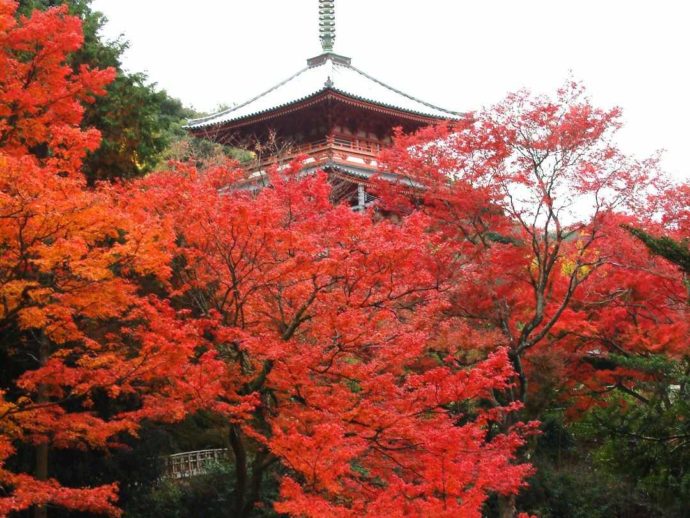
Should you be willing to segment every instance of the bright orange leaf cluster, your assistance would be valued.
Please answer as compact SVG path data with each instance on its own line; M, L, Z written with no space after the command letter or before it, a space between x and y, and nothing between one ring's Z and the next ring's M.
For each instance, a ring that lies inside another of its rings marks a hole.
M115 77L114 69L93 70L83 65L76 74L67 62L68 54L79 49L83 42L81 22L77 17L67 15L67 6L34 12L31 17L17 20L15 14L17 3L13 0L1 0L0 5L0 133L0 147L5 154L19 157L30 153L40 156L45 166L64 173L72 173L78 171L85 153L98 147L100 134L95 130L81 130L80 125L84 111L83 104L93 101L95 95L103 95L105 86Z
M88 191L79 169L84 154L98 145L98 132L80 129L83 104L102 92L114 72L82 69L76 75L66 63L68 53L78 48L82 41L80 21L61 8L36 13L30 18L15 19L16 3L2 0L0 4L0 265L0 327L3 336L2 351L7 372L20 372L0 394L0 516L35 505L54 504L78 510L118 515L116 485L76 489L62 487L58 481L9 472L3 466L18 444L33 445L49 444L53 448L106 448L119 433L135 431L136 421L127 415L107 419L93 411L93 396L103 392L114 398L123 393L141 394L143 385L155 377L167 376L164 367L183 352L185 343L176 336L174 347L164 342L148 343L142 330L150 319L160 323L155 301L140 298L136 280L146 275L165 277L169 272L169 244L174 236L161 219L145 219L147 214L123 210L112 187ZM127 327L138 342L120 332Z

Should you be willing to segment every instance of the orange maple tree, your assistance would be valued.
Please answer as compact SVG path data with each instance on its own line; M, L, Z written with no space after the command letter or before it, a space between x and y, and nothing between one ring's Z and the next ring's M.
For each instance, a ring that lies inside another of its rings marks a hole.
M67 6L41 11L35 11L30 18L16 18L17 1L3 0L0 4L0 89L0 147L6 155L18 156L30 154L42 159L43 166L67 173L77 172L87 151L96 149L100 139L98 131L93 129L83 130L80 125L84 111L83 104L94 101L94 96L104 94L106 85L115 77L113 69L97 70L83 65L76 74L66 61L70 53L79 49L83 42L80 18L67 15Z
M16 2L1 0L0 5L0 277L0 323L3 370L0 397L0 516L34 506L43 510L48 503L75 510L118 515L116 484L87 488L65 488L49 474L49 448L105 448L121 433L134 431L137 421L131 414L106 418L94 410L94 397L102 395L115 399L125 394L139 394L161 376L168 376L180 355L191 354L197 330L176 322L167 336L161 331L156 341L148 340L150 320L162 328L167 321L165 307L153 299L143 298L137 293L137 278L149 275L165 278L173 234L162 219L124 209L114 188L88 189L79 168L85 153L98 145L98 132L80 129L83 103L102 93L114 72L83 67L75 74L66 63L67 55L82 43L80 20L61 7L35 13L29 18L15 18ZM34 446L36 467L34 475L12 472L6 465L18 447Z

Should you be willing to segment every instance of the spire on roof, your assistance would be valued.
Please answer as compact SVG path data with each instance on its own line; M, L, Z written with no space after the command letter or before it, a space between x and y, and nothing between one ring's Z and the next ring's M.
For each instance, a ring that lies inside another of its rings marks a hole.
M333 52L334 44L336 35L335 16L335 0L319 0L319 30L321 43L324 54Z

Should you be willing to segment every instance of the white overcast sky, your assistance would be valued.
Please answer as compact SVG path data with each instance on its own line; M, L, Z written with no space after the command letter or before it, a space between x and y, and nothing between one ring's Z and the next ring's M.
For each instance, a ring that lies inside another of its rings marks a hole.
M665 148L664 167L677 178L690 177L690 163L686 155L690 140L690 1L674 0L337 0L337 52L351 57L355 66L405 92L454 111L471 111L500 101L506 93L524 87L539 93L551 93L570 75L584 82L594 102L604 107L621 106L624 110L625 127L618 138L624 150L642 157ZM132 44L124 59L127 70L146 72L150 79L186 104L203 111L245 101L303 68L306 58L319 54L317 0L95 0L92 5L109 19L104 36L114 38L121 34Z

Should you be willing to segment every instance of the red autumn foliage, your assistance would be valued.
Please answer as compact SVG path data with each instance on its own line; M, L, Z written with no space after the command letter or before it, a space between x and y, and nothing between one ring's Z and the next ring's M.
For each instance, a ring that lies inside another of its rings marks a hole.
M17 3L12 0L1 0L0 5L0 114L0 147L5 155L22 156L31 153L42 158L44 166L63 173L76 173L87 151L97 148L100 136L96 130L81 130L80 125L84 111L83 104L93 101L94 96L105 94L105 87L115 76L113 69L95 70L83 65L76 74L67 63L68 54L80 48L83 42L81 22L77 17L67 15L67 5L33 13L31 17L16 19L15 14Z
M132 186L87 188L79 169L84 153L98 144L97 132L79 129L83 103L100 93L113 72L83 69L76 75L66 65L67 54L81 44L79 21L57 8L15 22L13 2L2 1L2 65L9 73L3 77L0 116L2 206L0 211L2 327L13 340L3 352L11 363L28 354L35 362L18 373L0 400L1 467L19 445L36 445L37 471L49 471L45 451L49 448L109 448L123 433L134 434L141 419L176 421L201 408L225 416L232 424L231 441L237 462L237 515L252 511L263 470L279 461L286 470L278 506L284 513L319 515L322 508L342 516L394 514L476 515L490 492L516 493L531 468L513 463L514 452L522 443L523 430L519 425L499 435L491 425L515 409L496 405L487 411L476 405L509 386L511 372L502 351L475 365L465 365L459 349L434 346L434 314L448 303L439 288L442 278L423 219L409 219L402 227L330 205L326 178L272 177L272 187L255 196L220 191L235 179L234 172L221 168L201 174L180 165L177 172L156 174ZM0 515L34 506L57 505L74 510L117 515L115 484L94 488L67 488L48 476L15 473L0 467ZM107 417L99 414L93 398L105 396L115 401L134 396L138 406ZM156 279L174 306L144 292L145 279ZM254 463L250 481L246 465L249 449Z
M474 366L463 365L454 349L432 350L432 314L444 305L432 243L426 241L423 221L409 220L404 227L380 222L329 204L327 183L322 176L301 180L273 178L273 188L256 196L224 194L218 189L234 180L223 168L200 175L190 170L152 176L134 186L87 188L79 169L84 153L98 143L97 133L79 129L83 103L101 92L112 72L83 70L74 75L65 64L67 54L81 43L79 22L58 8L15 22L13 2L3 2L2 65L7 69L0 101L2 181L2 311L0 323L14 342L4 352L11 362L28 353L36 363L20 372L2 396L0 419L2 466L20 444L64 448L108 448L124 433L135 433L141 419L175 421L201 408L226 416L233 425L232 441L241 475L242 455L253 448L253 475L279 461L289 472L282 482L281 510L294 514L305 503L311 516L326 507L341 515L379 514L399 509L399 498L411 499L405 513L476 514L490 492L515 493L531 468L513 464L514 451L523 443L520 426L489 438L490 425L514 408L471 408L509 385L510 371L501 352ZM93 513L117 514L115 484L94 488L66 488L54 479L1 470L0 514L50 504ZM139 407L105 418L94 408L94 396L114 399L137 396ZM256 501L256 482L238 478L238 510L246 514ZM158 298L142 296L142 280L153 277L163 286L180 313Z
M688 334L685 286L674 266L648 254L620 224L658 228L657 221L641 217L643 207L660 207L662 221L677 237L687 235L688 193L684 186L650 206L648 196L667 188L657 174L655 161L632 161L610 143L620 112L593 108L578 85L567 84L554 99L515 94L499 105L449 127L439 126L399 138L381 160L405 182L378 184L383 207L401 216L387 219L330 204L328 179L321 173L301 178L297 162L290 170L268 174L268 188L257 192L227 189L244 174L232 165L202 171L180 164L127 185L87 188L79 169L85 153L98 145L98 132L80 129L84 103L101 93L114 72L84 68L75 74L65 62L82 41L79 21L60 7L17 20L15 2L0 0L0 115L0 328L7 339L1 352L16 372L0 393L0 516L35 506L58 505L74 511L118 515L116 484L72 489L49 477L14 472L6 466L19 447L101 449L115 447L123 434L135 434L142 420L174 422L202 409L227 419L236 473L234 515L248 516L258 502L263 479L279 476L280 494L275 510L293 516L479 516L488 496L514 497L533 470L518 454L534 426L524 405L550 382L561 396L580 398L575 410L596 404L596 394L616 389L628 392L643 373L598 365L606 353L684 355ZM101 415L94 400L104 397L113 402L136 401L113 415Z
M655 226L653 198L667 186L654 158L638 162L618 151L611 138L619 126L619 109L604 110L593 107L579 84L567 83L554 98L532 96L524 91L510 96L503 102L452 125L429 128L415 135L399 135L393 148L383 153L384 168L404 176L403 186L380 181L377 186L385 208L405 213L416 207L430 216L429 230L443 237L449 253L448 267L455 273L451 313L459 320L490 327L503 335L496 345L506 344L521 385L514 399L540 398L544 382L555 383L561 395L585 395L590 406L602 392L620 388L640 373L604 369L596 362L610 353L639 354L662 352L677 355L685 354L688 332L683 283L673 267L649 254L641 243L624 230L620 225ZM682 222L687 206L679 189L677 196L666 202L664 218Z
M187 308L206 327L207 342L199 357L206 387L216 389L216 400L204 403L220 414L237 404L238 397L253 398L256 407L248 420L234 417L230 440L238 470L236 516L248 515L259 496L256 491L267 468L279 461L289 473L281 479L281 499L275 509L294 516L372 516L391 515L477 516L490 492L517 493L531 468L513 463L515 451L522 444L523 426L489 437L493 424L515 408L496 406L486 411L474 405L492 400L494 391L507 389L511 373L503 350L474 365L464 365L463 350L457 343L439 348L434 340L438 312L447 305L433 243L426 233L426 217L410 218L401 226L330 204L328 183L324 174L298 179L295 170L271 175L271 187L258 193L219 191L234 175L222 168L201 173L178 165L178 172L155 174L137 183L142 196L131 200L171 217L176 232L178 265L168 287L175 306Z

